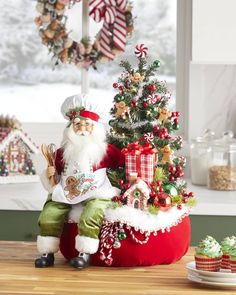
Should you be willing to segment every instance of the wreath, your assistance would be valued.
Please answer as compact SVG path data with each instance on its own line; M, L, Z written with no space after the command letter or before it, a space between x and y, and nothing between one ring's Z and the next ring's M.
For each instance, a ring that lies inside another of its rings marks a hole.
M35 23L37 24L42 41L42 43L48 47L49 51L53 53L53 56L56 60L56 66L59 62L66 63L72 63L79 67L88 69L91 66L96 69L96 63L99 61L103 63L114 59L125 50L127 37L129 37L133 30L133 24L132 7L128 0L88 0L90 10L89 15L97 22L103 21L103 26L96 36L95 41L92 43L89 38L82 38L80 42L77 42L71 39L66 29L67 16L65 16L66 10L71 8L76 3L80 2L82 0L38 0L36 8L40 15L35 18Z

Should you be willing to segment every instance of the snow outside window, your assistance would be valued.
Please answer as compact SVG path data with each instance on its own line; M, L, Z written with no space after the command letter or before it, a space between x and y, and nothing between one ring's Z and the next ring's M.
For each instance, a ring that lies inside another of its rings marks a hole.
M1 34L0 55L0 113L15 116L22 122L63 122L64 120L60 112L60 107L64 99L69 96L80 92L81 71L73 65L60 65L53 69L53 63L46 47L41 44L37 29L34 23L34 19L37 14L35 7L37 1L29 0L9 0L0 2L0 30ZM166 80L169 88L172 92L173 96L171 108L175 109L176 59L176 0L139 0L133 2L133 14L136 18L133 36L128 45L125 53L118 59L107 64L98 66L98 71L89 70L91 94L94 98L107 106L109 112L115 92L113 90L112 85L120 75L119 61L125 58L135 63L135 58L133 53L134 47L137 43L143 43L148 46L150 60L160 59L161 64L159 79ZM77 3L69 12L68 30L72 30L72 38L79 41L81 36L81 3ZM91 37L95 35L94 22L90 20Z

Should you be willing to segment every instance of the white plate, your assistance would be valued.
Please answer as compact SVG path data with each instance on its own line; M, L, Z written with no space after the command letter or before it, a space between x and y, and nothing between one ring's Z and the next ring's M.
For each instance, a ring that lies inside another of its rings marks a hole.
M193 274L201 275L202 276L207 277L224 278L235 279L236 282L236 273L232 273L231 270L226 269L222 269L218 272L205 271L196 269L195 262L196 261L193 261L186 264L186 268Z
M188 279L191 281L203 284L215 286L220 286L225 287L223 286L228 286L232 287L230 286L236 287L236 282L234 283L229 283L231 282L226 283L220 282L215 282L204 280L200 278L197 276L188 274Z

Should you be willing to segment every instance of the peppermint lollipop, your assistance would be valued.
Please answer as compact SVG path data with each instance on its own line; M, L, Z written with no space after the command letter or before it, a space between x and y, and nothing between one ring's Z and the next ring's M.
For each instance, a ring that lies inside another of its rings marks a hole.
M143 44L139 44L141 45L136 45L135 50L135 55L139 58L145 58L147 55L148 48Z

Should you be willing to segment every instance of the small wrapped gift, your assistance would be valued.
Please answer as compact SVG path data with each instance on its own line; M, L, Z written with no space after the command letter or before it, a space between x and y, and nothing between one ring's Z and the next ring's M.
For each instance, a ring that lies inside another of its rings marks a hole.
M143 180L148 183L152 183L153 181L154 173L154 169L156 161L156 156L157 152L156 149L151 146L151 144L146 144L142 146L136 142L128 145L126 148L122 149L122 152L125 156L126 179L129 180L130 175L137 173L137 176L141 178Z

